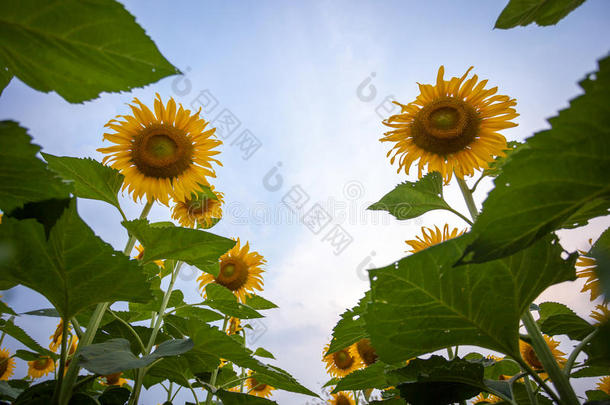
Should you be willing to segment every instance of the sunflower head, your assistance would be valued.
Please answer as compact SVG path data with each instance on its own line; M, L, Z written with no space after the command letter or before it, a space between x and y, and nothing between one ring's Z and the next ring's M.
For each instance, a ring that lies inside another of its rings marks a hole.
M199 112L193 113L176 104L172 97L165 106L158 93L154 103L154 113L136 98L130 106L133 115L121 115L105 124L115 133L105 133L103 138L116 145L97 150L107 155L102 160L118 170L125 176L123 190L127 189L136 201L146 196L149 201L158 200L167 206L170 196L182 201L208 183L207 177L216 177L211 163L221 164L213 156L220 152L213 150L222 143L214 134L214 129L205 130L208 123L199 116Z
M377 361L378 357L375 350L372 346L370 340L367 338L363 338L356 343L355 346L356 351L360 359L361 359L365 366L369 366Z
M60 319L60 321L58 324L54 333L50 338L51 342L49 345L50 350L54 352L58 350L61 344L63 333L63 328L64 326L63 319ZM68 330L70 331L70 326L68 326Z
M421 227L422 235L417 237L413 240L407 240L404 242L412 248L406 252L416 253L429 247L459 236L463 234L467 229L461 230L461 231L457 228L450 230L448 224L445 224L442 231L435 225L434 229L426 227Z
M220 270L218 276L214 276L208 273L204 273L198 277L199 287L203 291L208 284L213 282L219 284L232 291L242 303L255 290L262 291L263 288L262 267L266 262L263 256L254 251L251 251L248 243L242 246L238 237L235 246L226 253L220 257Z
M521 355L525 362L530 365L533 369L538 371L543 370L543 366L536 354L532 346L526 342L519 340L520 351ZM558 350L559 342L555 341L551 336L543 335L544 339L552 353L555 360L562 368L567 361L563 356L566 354Z
M385 125L393 129L385 133L381 141L395 143L388 156L394 152L391 163L398 157L399 161L398 173L402 170L408 175L412 163L418 160L418 172L420 179L425 166L430 171L439 171L448 184L454 172L460 178L473 175L475 170L485 169L495 156L505 156L506 139L496 131L518 125L510 121L518 116L514 108L516 100L503 95L496 95L497 87L486 89L487 80L479 81L476 75L466 81L471 68L460 78L454 77L449 80L444 80L444 66L438 69L436 85L426 84L419 84L420 94L414 101L406 105L395 103L401 107L401 113L390 117L384 121Z
M331 398L329 403L332 405L355 405L355 401L352 393L350 392L338 392L340 393L333 394Z
M10 355L9 351L6 349L0 349L0 381L5 381L9 379L13 375L15 367L15 361Z
M103 380L105 381L101 383L105 385L110 385L121 386L125 384L127 384L127 380L121 377L122 376L122 372L118 372L111 374L102 376Z
M479 395L474 398L472 404L474 405L479 404L494 403L498 403L503 401L502 399L492 394L488 394L480 393Z
M597 384L597 389L604 392L609 395L610 395L610 376L606 376L601 378L599 382Z
M206 229L210 228L222 218L222 206L224 202L224 194L215 191L213 186L210 186L208 190L194 193L192 193L190 198L176 202L176 204L172 209L172 218L178 221L184 227L200 227Z
M268 398L272 395L272 391L276 389L275 388L267 384L257 381L256 378L252 377L252 371L250 371L249 374L250 377L246 380L246 386L248 389L249 394L264 398Z
M581 292L590 291L590 301L593 301L602 295L601 287L597 272L597 264L596 259L586 256L586 252L579 250L580 255L575 264L577 277L586 279L586 280ZM605 298L603 302L607 302L607 298Z
M47 375L55 369L55 361L49 357L45 356L36 360L28 362L28 375L34 378L40 378Z
M228 335L232 335L236 334L240 331L243 330L240 319L235 317L230 317L229 322L229 324L226 331Z
M590 317L596 320L595 326L596 325L597 326L606 323L610 321L610 309L608 308L608 304L605 304L601 305L596 305L596 309L590 314Z
M142 260L144 256L144 248L142 245L138 244L137 246L136 244L136 249L138 252L138 253L134 258L137 260ZM163 268L164 268L165 263L164 260L154 260L154 262L158 267Z
M342 349L331 354L326 355L322 358L326 364L327 373L334 377L343 377L362 366L362 364L354 349L350 345L350 347ZM323 354L327 353L330 346L328 343L325 348Z

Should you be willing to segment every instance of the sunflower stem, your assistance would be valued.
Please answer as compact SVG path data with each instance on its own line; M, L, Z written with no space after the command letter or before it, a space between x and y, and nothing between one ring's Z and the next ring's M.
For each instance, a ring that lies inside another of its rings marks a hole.
M80 329L80 325L75 317L72 317L70 321L71 322L76 334L79 339L81 339L83 335L83 332L81 328Z
M579 401L566 375L562 372L542 334L529 310L526 310L522 317L522 321L531 339L531 344L544 369L549 376L561 399L560 403L567 405L578 405Z
M109 309L106 310L117 320L127 327L138 343L143 353L146 349L140 337L130 324L121 318L113 311Z
M455 356L451 346L450 346L446 348L449 360L453 360Z
M216 389L215 385L219 370L220 366L218 366L214 371L210 379L210 385L214 388L212 389ZM214 395L215 394L210 391L208 391L208 392L205 405L209 405L212 404L212 399ZM223 333L226 329L229 318L227 315L225 315L222 329Z
M526 375L522 378L524 379L524 383L529 400L532 405L538 405L538 402L536 397L532 389L531 384L531 383L528 376Z
M578 355L590 341L594 338L598 331L598 329L596 329L583 339L575 348L569 356L563 371L565 375L569 378L570 374L575 362Z
M57 382L54 391L52 401L53 404L58 403L59 396L64 377L65 364L67 359L67 336L69 328L69 321L62 318L62 333L60 358L59 371L57 378Z
M163 320L163 316L167 307L173 288L183 262L179 261L175 266L172 273L169 285L165 293L160 307L155 320L155 324L147 345L143 353L145 355L149 355L155 342ZM130 404L137 404L141 390L143 379L147 371L144 367L137 370L136 382L135 381Z
M70 399L73 387L77 379L80 368L78 364L78 360L81 349L91 344L98 329L105 312L111 303L106 302L98 304L91 317L87 326L85 334L80 341L75 353L64 378L64 381L60 389L59 400L59 405L67 405ZM125 255L129 256L136 242L136 236L130 235L123 252ZM154 203L154 199L146 203L138 219L145 219L148 215Z
M472 193L467 184L464 180L456 175L456 178L461 191L472 219L474 221L475 221L479 213L475 203L473 197Z
M200 401L199 403L198 398L195 391L189 381L187 379L187 383L190 390L193 395L195 402L196 405L200 405Z
M471 226L473 225L473 222L465 216L458 211L450 207L446 209L459 217Z

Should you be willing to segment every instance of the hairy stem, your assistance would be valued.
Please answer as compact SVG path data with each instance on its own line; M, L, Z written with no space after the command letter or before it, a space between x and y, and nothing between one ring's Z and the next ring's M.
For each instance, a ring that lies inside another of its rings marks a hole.
M456 178L461 191L472 219L474 221L475 221L479 213L473 198L473 196L465 181L461 178L456 176Z

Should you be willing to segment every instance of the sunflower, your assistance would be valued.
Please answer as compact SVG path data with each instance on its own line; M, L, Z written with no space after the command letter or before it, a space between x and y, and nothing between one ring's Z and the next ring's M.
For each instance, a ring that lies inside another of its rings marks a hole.
M336 394L333 394L329 404L336 405L355 405L355 401L353 396L351 392L340 392Z
M142 260L144 255L144 248L142 245L138 245L137 244L136 249L138 252L138 253L135 257L135 259L140 260ZM164 268L164 260L154 260L154 262L158 267L163 268Z
M36 360L28 362L28 375L34 378L40 378L47 375L55 369L55 362L51 357L45 356Z
M590 291L590 301L594 301L596 299L602 294L599 280L596 272L597 264L595 259L586 256L586 252L579 250L580 255L575 264L577 268L576 274L578 278L587 278L581 292ZM606 298L603 302L607 302Z
M404 105L396 102L401 108L401 113L390 117L382 123L394 129L385 133L381 141L396 143L387 155L393 154L391 164L399 156L398 172L403 170L407 175L413 162L419 159L418 171L420 179L425 166L431 171L439 171L447 184L451 179L452 173L461 178L474 175L474 170L486 169L495 156L504 156L507 148L506 139L496 131L517 126L511 120L518 116L514 108L516 100L504 95L495 95L497 88L485 89L488 80L479 81L476 75L465 81L472 67L460 78L454 77L448 81L444 80L444 66L438 69L436 85L426 84L419 84L421 94L410 104Z
M606 376L601 378L599 382L597 384L597 389L604 392L609 395L610 395L610 376Z
M608 307L608 303L603 305L597 305L595 310L591 312L590 317L598 321L594 324L597 326L607 322L610 321L610 311Z
M442 232L436 225L435 229L424 227L421 228L422 236L418 236L413 240L406 240L405 243L411 246L411 249L406 251L408 252L415 253L437 244L461 235L466 231L466 229L459 231L457 227L450 231L448 224L445 224Z
M222 205L224 202L224 194L215 191L213 186L210 186L210 192L216 197L213 198L205 193L201 192L191 194L191 198L175 202L177 203L172 209L172 218L176 220L184 227L195 227L199 226L207 229L214 225L222 216Z
M232 291L242 303L255 290L262 291L263 287L262 273L265 272L260 268L266 262L263 256L254 251L250 252L249 242L242 247L238 237L235 246L226 253L220 257L220 271L218 276L214 276L208 273L204 273L198 277L199 287L203 291L208 284L214 282L223 286Z
M103 376L101 377L105 380L101 382L104 385L123 386L121 385L127 384L127 380L121 377L122 373L123 372L119 372Z
M249 375L250 377L246 381L246 385L248 389L248 393L255 396L265 398L270 398L272 392L275 388L267 384L262 383L258 381L252 376L252 372L250 370Z
M49 345L50 350L55 352L56 351L60 348L63 334L63 328L64 326L63 319L60 319L60 322L59 322L53 335L50 336L51 343ZM68 332L70 332L71 328L68 324Z
M74 354L75 353L78 346L78 338L77 336L73 336L71 340L67 358L65 363L64 370L64 376L67 372L68 366L69 366Z
M325 356L322 358L326 363L327 372L334 377L343 377L355 370L361 367L362 364L358 356L354 354L353 348L351 346ZM330 345L326 345L323 354L327 354Z
M240 319L235 317L231 317L229 320L229 324L227 329L226 331L228 335L233 335L237 333L242 330L243 330Z
M473 405L477 404L494 403L498 403L503 401L502 399L492 394L486 394L480 393L479 395L474 398L472 403Z
M134 116L122 115L123 121L112 119L105 125L116 133L105 133L103 138L117 145L97 149L106 155L102 160L121 172L125 177L122 189L127 189L135 201L146 196L148 201L157 200L167 206L170 196L182 200L188 198L193 191L201 190L201 185L208 185L207 177L216 177L211 163L222 164L212 156L221 152L212 150L222 143L214 134L215 129L204 130L208 123L198 115L200 111L192 114L190 110L185 110L180 104L178 109L172 97L165 107L158 93L154 103L154 113L136 98L130 106Z
M368 338L364 338L360 340L355 344L355 351L358 355L362 362L365 366L369 366L377 361L378 357L375 350L372 346L370 341Z
M524 341L520 340L519 342L520 350L521 355L525 362L531 366L534 370L539 371L543 370L543 366L536 354L532 346ZM543 337L547 344L555 360L559 365L561 367L563 367L567 361L563 356L566 354L558 350L559 342L555 341L552 337L543 334ZM541 378L546 378L546 373L540 373Z
M9 351L6 349L0 349L0 381L4 380L5 381L9 379L13 375L15 366L15 361L10 355Z

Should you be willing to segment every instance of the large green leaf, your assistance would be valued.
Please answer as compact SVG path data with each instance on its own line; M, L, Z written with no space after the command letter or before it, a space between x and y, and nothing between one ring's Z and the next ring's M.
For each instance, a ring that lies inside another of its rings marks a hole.
M388 377L385 372L392 369L383 363L379 361L365 368L358 370L352 372L346 376L340 379L333 391L333 393L337 393L341 391L348 391L363 390L372 388L379 389L384 389L399 382L399 380L393 378L393 382L388 382Z
M574 255L565 261L560 257L563 250L556 239L545 238L527 249L507 258L486 263L458 266L453 266L473 237L470 233L431 247L402 259L393 265L370 271L372 300L363 316L373 345L382 361L391 364L406 360L423 353L431 352L448 346L468 344L481 346L518 357L519 321L522 314L536 297L550 285L575 278L573 263L575 259Z
M210 283L205 287L207 299L204 304L225 314L234 317L242 319L247 319L262 318L263 316L255 310L244 304L238 302L234 294L226 288L216 283Z
M495 187L490 193L472 230L477 236L466 252L465 262L481 262L506 256L526 247L555 229L564 227L565 221L584 207L593 203L598 209L589 212L593 216L599 215L600 206L604 208L606 214L610 208L610 183L607 178L610 171L610 65L610 56L599 62L599 69L594 80L591 76L579 83L586 93L570 101L570 107L549 120L552 129L539 132L526 141L527 146L516 151L502 169L502 174L495 179Z
M351 345L368 336L366 332L364 320L361 316L366 309L366 306L370 300L370 292L367 292L363 298L359 302L357 306L352 309L346 310L341 316L341 318L334 328L333 330L332 339L327 354L333 353Z
M191 370L189 363L184 356L174 356L163 359L148 370L147 375L154 377L160 377L185 387L189 387L189 380L194 379L194 374Z
M0 67L7 66L9 73L14 75L33 88L44 92L55 91L69 102L76 103L96 98L103 91L111 92L126 91L155 82L164 77L179 73L161 54L153 42L120 3L112 0L81 1L77 0L8 0L3 2L0 26Z
M78 197L97 200L104 201L120 209L117 194L123 182L124 176L115 169L104 165L92 159L88 158L60 157L42 153L42 155L48 163L50 169L54 171L65 180L72 183L74 195Z
M566 335L573 340L582 340L596 329L593 326L583 319L576 315L560 314L551 316L542 322L541 327L542 332L550 336L561 335Z
M31 137L27 134L26 130L13 121L0 121L0 211L9 212L29 201L38 201L55 198L65 198L69 196L69 188L65 185L50 171L46 167L45 163L35 156L40 151L40 147L31 143Z
M17 220L13 218L5 218L0 228L0 242L10 246L14 254L8 262L0 264L0 279L22 284L44 295L53 305L64 319L69 319L80 311L96 303L120 301L146 302L152 298L146 279L137 262L116 251L96 236L77 214L76 200L72 200L61 216L50 230L48 240L42 224L33 219Z
M252 308L256 310L260 310L273 309L278 308L278 306L272 302L258 295L253 294L246 296L245 304Z
M554 25L583 3L586 0L511 0L496 21L495 28L506 29L512 28L518 26L525 26L534 23L540 26L545 26Z
M221 400L224 405L250 405L248 404L257 405L277 405L277 402L264 398L259 397L252 395L241 393L227 391L223 390L219 390L216 394Z
M442 176L437 172L431 172L416 182L405 182L400 184L393 190L387 194L379 201L367 208L370 210L380 210L387 211L400 221L417 217L429 211L440 209L450 210L449 206L442 197Z
M607 299L610 298L610 228L608 228L602 234L589 251L589 255L596 260L596 266L595 271L599 279L601 290Z
M8 71L5 67L1 66L0 67L0 95L2 94L3 90L7 87L11 80L13 76Z
M118 338L97 344L94 344L84 347L80 351L80 360L79 365L92 372L101 375L106 375L115 373L121 371L145 367L160 358L179 355L184 353L192 349L194 344L190 339L171 340L161 343L153 353L141 357L137 357L131 352L129 340Z
M134 220L122 222L131 234L135 235L145 248L143 261L147 262L162 259L171 259L180 260L197 267L202 268L218 263L218 259L235 245L235 241L205 231L176 227L151 227L147 220ZM215 265L215 271L214 275L218 275L219 267Z

